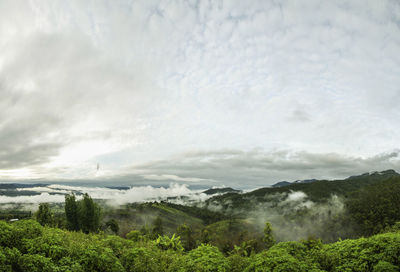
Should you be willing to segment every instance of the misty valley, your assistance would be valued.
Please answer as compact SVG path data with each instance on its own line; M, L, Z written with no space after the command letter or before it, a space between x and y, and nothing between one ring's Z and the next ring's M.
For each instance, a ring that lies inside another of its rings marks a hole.
M0 247L0 271L7 271L400 271L400 175L392 169L380 172L373 172L347 178L343 180L307 180L292 182L279 182L272 186L243 191L227 187L222 188L194 189L182 184L171 184L167 187L140 186L136 187L91 187L56 184L0 184Z
M400 270L400 0L116 0L0 0L0 272L319 272L388 272Z

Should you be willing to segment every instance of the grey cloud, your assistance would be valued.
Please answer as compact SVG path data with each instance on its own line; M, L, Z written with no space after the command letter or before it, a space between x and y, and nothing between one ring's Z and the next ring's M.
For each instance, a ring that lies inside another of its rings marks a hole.
M311 119L308 113L305 111L301 109L295 109L297 110L292 111L288 119L291 121L298 122L307 122L311 120Z
M115 118L121 116L127 117L133 113L126 110L134 108L137 113L152 95L145 99L136 95L144 86L138 78L142 71L134 75L118 67L98 51L87 37L79 33L49 33L35 32L7 44L2 47L3 60L0 75L0 144L0 169L7 169L32 166L42 164L50 161L59 154L61 149L71 144L84 140L97 140L120 134L120 131L113 131L112 127L121 125ZM124 120L125 125L132 124L137 116ZM83 128L74 131L75 126Z
M28 166L32 166L45 163L58 154L58 150L62 147L61 143L56 142L34 143L32 138L33 134L29 134L27 139L15 140L11 141L7 140L9 142L11 142L10 145L0 144L0 148L2 149L0 153L0 169L7 169L20 168Z
M282 180L292 180L313 178L322 179L326 179L343 178L373 170L400 169L400 152L396 151L365 158L347 156L335 153L317 153L285 151L275 151L267 152L260 150L241 151L239 150L216 150L218 151L198 152L189 153L166 160L155 161L147 164L139 165L132 167L129 171L136 174L157 175L174 175L196 177L203 179L211 179L219 181L221 183L232 184L242 187L266 186Z
M76 148L75 158L87 157L79 166L61 165L49 171L58 177L61 172L87 173L96 160L104 159L104 168L115 174L122 164L136 164L161 158L166 160L140 166L134 179L145 182L140 174L195 179L208 179L261 184L283 179L318 177L333 177L359 173L368 167L393 168L397 165L390 158L380 160L370 155L398 147L400 110L397 105L400 68L399 2L393 1L305 1L225 1L121 1L117 4L94 1L32 1L28 3L17 1L0 1L0 146L1 169L41 164L79 143L101 142L85 151L86 144ZM309 152L277 152L245 151L257 146L269 149L305 150ZM199 152L166 159L176 153L183 153L194 148L201 150L223 150L216 152ZM102 155L94 152L103 148Z

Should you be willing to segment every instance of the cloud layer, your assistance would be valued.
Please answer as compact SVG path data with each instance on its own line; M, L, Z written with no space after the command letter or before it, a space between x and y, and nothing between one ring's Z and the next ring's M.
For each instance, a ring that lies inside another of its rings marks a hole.
M195 177L202 179L202 183L211 185L222 184L233 186L239 188L253 188L259 186L267 186L282 180L291 181L310 178L325 179L343 178L371 171L380 171L388 169L400 170L400 151L382 153L376 156L366 157L345 156L337 153L322 153L296 152L284 150L278 151L267 151L256 149L251 151L234 150L202 151L185 153L168 159L135 166L126 170L128 174L118 179L123 180L138 180L140 176L153 177L175 175L183 177ZM181 179L187 183L188 179Z
M46 202L53 203L63 203L65 199L65 194L69 194L73 193L77 194L77 198L80 199L82 193L87 193L94 199L107 200L108 205L121 205L129 203L136 203L140 202L165 200L168 198L176 198L169 201L181 201L180 197L185 196L185 201L203 201L209 197L208 195L204 194L197 190L191 190L185 185L180 185L172 182L168 187L136 186L125 190L101 187L72 186L56 184L29 188L18 188L17 191L27 191L41 193L36 195L24 195L12 196L0 195L0 204L37 204ZM32 205L32 209L36 208Z
M274 181L314 177L340 177L365 171L392 168L399 169L397 155L399 134L400 109L397 104L400 99L400 6L399 1L385 0L333 1L309 0L300 2L286 1L127 1L24 1L5 0L0 3L0 180L29 179L97 180L107 178L116 182L181 182L213 184L268 184Z

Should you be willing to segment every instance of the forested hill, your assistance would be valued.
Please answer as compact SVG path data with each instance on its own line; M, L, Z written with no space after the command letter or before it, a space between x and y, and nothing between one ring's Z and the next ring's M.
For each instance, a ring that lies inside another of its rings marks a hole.
M231 192L223 195L215 196L209 199L207 203L224 203L228 202L232 204L231 208L239 208L243 205L249 205L249 200L254 200L250 203L256 203L270 201L270 196L278 194L287 194L291 192L300 191L305 193L310 201L319 202L325 201L333 195L346 197L350 194L366 186L370 185L377 184L392 177L399 177L400 174L393 170L386 170L386 171L367 173L360 175L351 177L341 180L319 180L309 183L292 183L286 186L276 187L267 187L259 189L246 193L241 194L236 192Z
M155 272L161 271L180 272L191 271L208 272L212 271L225 272L245 271L249 272L262 271L291 271L295 272L312 271L384 271L388 272L399 271L400 233L397 229L393 229L388 232L367 238L362 238L355 240L345 240L330 244L323 244L318 240L306 240L298 242L288 242L278 243L258 253L249 250L249 243L240 245L227 255L222 254L216 247L208 244L201 244L189 251L185 251L179 238L162 236L155 240L151 240L144 236L133 232L127 235L127 239L112 235L96 234L88 234L47 227L43 227L33 220L23 220L10 224L0 220L0 271L59 272L65 271L76 272L90 272L94 271L105 272L113 271L118 272Z
M105 271L222 271L400 271L400 175L392 170L370 173L334 181L317 181L310 183L297 183L279 188L265 188L246 193L231 192L212 198L206 203L197 203L198 206L177 204L166 201L156 201L144 203L132 203L120 206L108 206L102 201L97 202L85 193L82 199L76 199L74 195L66 195L63 207L42 202L30 221L27 215L19 220L0 221L0 271ZM110 235L112 232L121 236Z

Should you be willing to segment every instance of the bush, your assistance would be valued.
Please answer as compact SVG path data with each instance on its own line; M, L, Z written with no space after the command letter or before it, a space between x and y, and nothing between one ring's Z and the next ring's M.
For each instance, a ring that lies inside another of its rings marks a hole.
M15 241L14 242L13 231L12 226L3 221L0 221L0 246L4 246L9 247L13 245Z
M135 230L134 230L130 231L130 232L126 234L126 238L135 242L137 242L141 240L144 240L144 238L141 233L142 232Z
M161 249L165 250L169 250L169 249L181 252L184 250L180 240L180 237L173 234L174 235L170 238L167 236L158 236L158 237L155 242L156 245Z
M217 247L203 244L188 253L188 254L183 265L184 269L188 271L211 272L211 271L220 272L229 271L229 265L226 259L223 254L219 251Z
M379 263L374 266L373 271L374 272L393 272L400 271L400 269L399 267L387 262L383 261L379 261Z
M329 263L322 264L323 269L327 269L330 267L336 267L337 270L342 271L350 270L353 271L370 271L381 261L389 263L399 267L400 261L399 257L400 255L400 233L386 233L367 238L362 238L355 240L346 240L324 246L320 253L321 255L320 260L329 260Z
M20 266L21 271L38 272L52 272L57 271L57 267L52 262L50 258L47 258L41 255L35 254L31 255L29 254L25 254L20 257L18 262L19 268Z
M122 263L125 268L127 272L150 272L154 271L155 272L162 271L157 265L155 261L153 252L147 248L143 247L140 247L131 249L122 256Z

